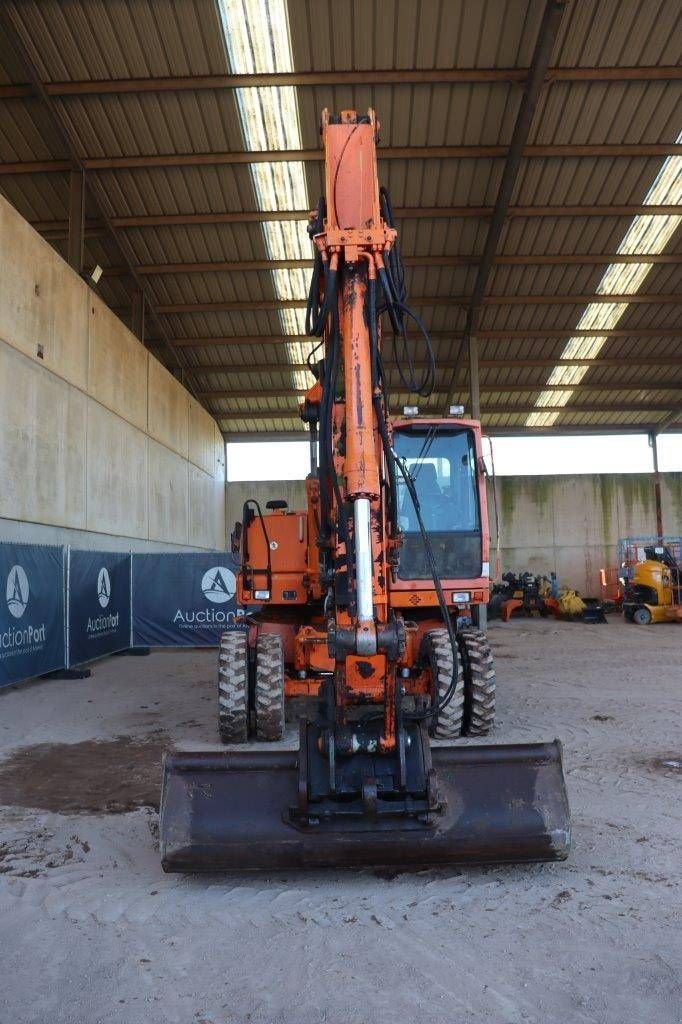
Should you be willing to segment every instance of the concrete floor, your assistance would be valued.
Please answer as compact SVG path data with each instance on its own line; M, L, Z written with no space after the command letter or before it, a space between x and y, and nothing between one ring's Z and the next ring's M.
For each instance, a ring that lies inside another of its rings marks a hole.
M0 694L0 798L3 802L0 844L0 1022L10 1024L230 1024L240 1022L391 1024L413 1019L423 1024L531 1024L556 1020L671 1024L682 1020L680 913L682 626L628 627L613 618L605 627L522 619L491 626L499 678L499 723L493 741L563 738L574 833L574 848L566 864L441 870L398 875L372 871L243 877L164 876L158 863L156 801L160 749L173 742L205 747L214 741L214 652L159 652L147 658L115 657L96 665L91 680L40 682Z

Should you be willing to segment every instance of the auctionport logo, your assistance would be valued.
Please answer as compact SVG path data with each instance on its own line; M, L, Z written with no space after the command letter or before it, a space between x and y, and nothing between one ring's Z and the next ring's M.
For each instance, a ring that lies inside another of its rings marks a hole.
M0 660L39 650L47 643L46 625L44 621L40 626L25 622L20 625L11 625L0 632ZM28 605L30 591L28 577L23 567L17 563L9 571L6 586L6 600L9 613L16 619L21 619Z
M29 582L25 571L22 566L17 564L12 567L8 575L6 587L6 597L8 609L13 617L17 618L21 618L27 606L29 598Z
M221 604L230 601L236 593L236 581L234 573L225 566L217 566L208 570L202 577L201 587L203 595L211 602Z
M106 608L109 604L111 593L111 585L109 573L106 567L102 567L99 572L97 582L97 595L99 603L102 608Z
M241 609L235 610L220 608L203 607L190 609L177 609L171 621L180 628L200 631L208 627L229 626L236 622L241 613ZM203 574L201 581L201 591L206 600L212 604L224 605L232 600L236 593L236 579L234 573L226 566L214 566Z

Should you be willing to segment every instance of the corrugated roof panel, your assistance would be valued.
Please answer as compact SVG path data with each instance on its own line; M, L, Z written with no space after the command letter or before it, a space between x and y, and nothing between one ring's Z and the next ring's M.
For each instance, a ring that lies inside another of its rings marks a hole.
M119 0L115 5L106 0L22 0L19 25L45 80L51 81L217 74L227 72L225 50L216 6L205 0L149 0Z
M32 175L0 176L0 191L25 219L32 221L63 221L68 213L68 176L61 174L50 175Z
M216 303L223 302L276 300L276 296L270 271L248 273L232 272L193 274L165 275L161 276L151 275L145 278L154 301L159 305L185 303Z
M0 121L0 162L28 162L55 159L63 159L65 155L63 143L39 99L29 98L2 99L2 117Z
M553 144L611 144L674 142L679 130L679 83L649 81L644 82L556 82L542 92L535 115L528 144L548 145Z
M126 229L125 234L140 264L175 262L207 262L245 260L263 260L267 258L262 232L259 224L218 224L214 225L189 225Z
M398 0L339 0L334 4L289 0L294 65L297 70L462 67L528 67L544 5L542 0L403 3ZM116 78L224 73L228 70L217 7L213 0L119 0L115 7L101 0L26 0L17 11L23 39L46 79ZM303 146L317 149L319 109L375 106L383 123L383 145L505 144L509 141L522 91L519 84L500 83L318 86L298 89ZM72 97L60 101L83 154L102 155L242 150L243 139L233 90ZM532 137L541 142L670 142L678 132L679 83L637 82L555 82L544 87ZM509 217L497 250L505 255L592 254L605 257L599 263L546 265L495 265L488 283L488 295L591 295L630 224L630 217ZM551 63L570 66L676 63L675 28L681 13L675 0L628 4L605 0L598 5L569 4ZM117 216L253 211L257 201L248 164L97 172L109 212ZM662 165L660 158L584 158L524 160L512 203L527 206L638 204ZM557 425L655 422L645 405L670 400L677 392L650 392L645 385L660 382L659 367L635 368L626 360L646 348L664 359L679 351L679 338L608 338L601 355L624 360L620 367L590 366ZM397 206L493 206L504 160L380 160L380 173ZM264 260L268 254L261 223L147 226L122 230L125 248L139 264ZM191 378L203 390L271 391L291 386L296 379L286 360L302 361L304 348L258 344L177 348L177 362L192 368ZM414 305L428 326L447 335L434 340L440 388L451 382L456 361L455 387L465 388L462 341L453 334L464 326L465 305L419 306L419 295L461 296L470 293L477 268L467 265L410 266L407 278ZM563 331L558 338L479 339L481 359L558 359L587 304L579 303L484 306L481 329ZM270 271L156 275L145 280L156 305L268 299L276 295ZM488 220L423 218L399 222L404 255L468 255L482 252ZM37 100L6 105L0 125L0 160L63 157L60 141ZM282 324L276 309L164 315L163 322L170 337L279 336ZM520 412L494 415L495 425L523 428L528 405L542 388L551 367L483 367L480 382L487 404L519 407ZM68 174L0 179L2 189L25 215L37 220L65 220L68 201ZM250 416L254 401L229 400L231 429L301 430L295 410L287 399L257 403L277 414L256 424ZM618 324L621 329L679 327L679 305L632 303ZM679 264L656 265L640 288L644 293L666 295L679 292ZM130 276L104 276L99 290L104 299L129 316ZM122 264L116 245L103 234L86 241L86 263ZM615 405L614 395L624 403L643 402L641 414L584 413L574 406ZM305 168L311 204L322 191L322 163L309 161ZM0 41L1 81L21 81L13 56ZM609 391L609 383L635 383L637 389ZM395 396L400 397L398 372L389 369ZM682 253L682 232L667 250ZM417 359L425 358L418 342L410 342ZM242 366L237 373L209 367ZM64 237L54 243L64 253ZM427 407L439 408L439 395Z
M464 0L460 3L444 3L439 0L424 0L419 4L401 3L396 0L340 0L332 5L307 0L289 4L289 18L295 67L300 70L343 69L386 69L450 67L526 66L530 60L543 6L536 0L529 5L525 0L513 0L500 8L496 0Z
M660 157L636 157L626 158L574 157L523 160L512 201L513 205L530 206L558 206L626 204L640 204L658 172L662 161Z
M619 217L511 217L503 230L498 252L502 255L582 254L612 254L616 252L632 220L629 216Z
M244 146L233 90L134 93L117 95L92 95L63 98L61 102L65 116L73 127L79 143L79 156L84 157L129 156L177 153L198 153L242 151Z
M122 217L151 215L238 212L257 210L251 175L247 165L148 168L131 170L98 171L97 175L110 197L115 214Z
M678 0L637 0L624 4L619 0L600 0L599 4L574 3L569 5L562 22L554 52L555 63L561 66L632 66L640 64L676 64L679 58L679 46L676 40L675 26L679 26L681 13Z

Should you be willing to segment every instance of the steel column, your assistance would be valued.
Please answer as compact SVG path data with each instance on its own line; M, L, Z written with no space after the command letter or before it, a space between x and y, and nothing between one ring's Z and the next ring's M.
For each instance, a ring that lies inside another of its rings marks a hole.
M661 494L661 485L658 460L657 439L657 432L652 430L649 434L649 444L652 454L654 481L654 490L656 521L656 529L658 537L664 537Z
M565 0L547 0L528 75L524 88L511 142L507 154L493 213L470 300L465 333L470 361L470 385L472 412L475 392L472 352L477 364L477 350L474 335L494 259L513 193L536 107L549 65L551 54L565 7Z
M132 331L139 340L144 344L145 336L145 297L142 289L136 288L132 294Z
M80 274L83 268L84 228L85 220L85 173L81 170L71 170L70 175L68 234L67 257L69 265Z

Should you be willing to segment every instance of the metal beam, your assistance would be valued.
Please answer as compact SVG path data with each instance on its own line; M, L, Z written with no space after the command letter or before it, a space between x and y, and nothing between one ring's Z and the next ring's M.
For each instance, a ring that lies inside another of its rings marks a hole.
M481 411L483 417L495 415L515 415L526 416L532 413L543 412L575 415L580 414L590 415L611 413L615 415L662 412L660 413L670 413L670 404L640 404L633 405L579 405L538 407L526 405L508 405L484 406ZM297 407L293 407L277 411L270 408L249 408L242 411L233 409L214 413L215 418L221 423L231 418L239 420L249 419L272 420L298 418Z
M13 162L8 162L0 163L0 175L12 175L46 173L62 173L72 170L74 165L72 161L60 159Z
M682 357L662 356L658 358L634 356L625 359L609 358L581 359L479 359L479 370L510 368L523 369L581 366L597 369L615 367L623 369L631 367L682 368ZM237 363L217 364L198 364L184 367L186 373L190 373L195 376L211 376L218 373L252 373L256 371L287 373L295 371L304 371L308 369L305 363L273 363L269 361L260 363L251 362L247 365ZM439 370L465 369L467 365L466 361L438 361ZM637 382L627 386L640 389L648 386L638 375ZM394 360L384 360L385 369L392 370L398 367ZM426 369L428 363L421 361L417 361L413 364L416 370ZM613 384L601 385L602 389L610 390ZM545 389L547 385L543 383L542 388Z
M682 293L666 295L652 294L608 294L544 295L494 295L484 297L481 304L485 306L584 305L595 303L612 303L668 305L682 303ZM282 309L306 309L306 300L258 299L217 302L173 303L157 305L158 314L194 314L210 312L226 312L251 310L274 311ZM414 307L424 306L433 307L467 306L470 300L470 296L413 296L410 303ZM567 336L573 336L569 330Z
M57 240L63 238L68 238L69 230L69 225L68 220L51 220L49 221L29 221L30 225L39 233L51 240ZM90 219L84 221L84 231L85 237L106 234L107 229L103 222Z
M529 73L524 88L496 199L493 215L489 225L483 252L478 267L466 319L465 342L469 356L469 389L471 414L476 419L479 415L478 352L478 340L475 333L489 277L522 161L533 119L567 0L547 0L535 45Z
M682 326L678 327L617 329L598 331L549 329L545 330L535 329L492 330L478 329L477 336L482 340L536 340L567 339L573 337L598 337L639 339L652 338L682 338ZM237 335L239 336L178 337L171 339L171 344L176 348L228 347L236 345L282 345L292 343L311 343L311 338L307 335ZM434 340L442 339L453 340L463 337L463 330L452 329L448 331L430 331L429 335ZM407 336L412 339L420 336L410 331ZM558 360L553 360L550 365L554 365Z
M180 274L235 272L246 273L285 269L308 269L313 267L313 259L293 259L266 260L189 262L137 265L136 272L142 276L162 276ZM642 263L682 265L682 254L660 254L648 256L615 253L601 254L567 254L509 256L499 255L494 257L493 266L508 266L601 265ZM402 261L405 266L450 267L476 265L480 258L477 254L432 256L428 255L407 256L403 254ZM125 266L112 266L104 269L105 277L123 276L130 272Z
M133 228L140 227L209 225L227 223L257 223L308 220L310 211L304 210L288 211L250 211L122 216L113 219L117 228ZM507 216L521 218L552 217L630 217L642 214L663 216L679 214L679 205L630 205L518 206L509 208ZM479 219L492 216L493 207L452 206L448 207L400 207L393 210L397 219Z
M178 153L92 157L81 158L80 164L88 171L231 165L284 162L321 162L325 156L321 150L270 150L198 153ZM523 158L620 158L651 157L662 158L673 155L682 155L682 143L620 144L527 145L523 151ZM506 158L508 148L503 145L461 146L385 147L378 152L379 160L453 159ZM51 173L70 169L70 162L61 160L14 162L0 164L0 175L18 174Z
M558 436L566 437L592 435L612 435L616 436L646 434L658 428L658 424L643 424L638 423L608 423L601 425L561 425L538 427L527 427L523 425L508 426L486 425L485 430L486 436ZM223 437L229 442L256 441L309 440L309 433L302 428L298 430L259 430L230 432L222 430Z
M131 329L134 335L144 344L145 340L145 296L143 291L138 288L134 288L132 295L132 304Z
M657 382L651 383L622 383L572 384L552 385L551 390L556 391L581 393L586 391L643 392L659 391L670 392L682 392L682 383ZM291 396L303 396L307 393L305 388L281 387L277 388L261 388L241 390L197 390L196 397L210 401L252 398L287 398ZM545 380L538 382L511 383L499 384L487 382L480 382L480 391L484 393L532 393L545 390L547 386ZM466 390L466 382L462 380L452 388L452 393L461 396ZM408 390L396 383L390 389L393 395L409 394ZM431 392L434 396L448 394L447 389L440 387ZM278 368L278 372L286 373L286 368ZM249 372L248 367L241 372Z
M109 222L117 229L144 228L170 226L193 226L244 223L257 223L308 220L309 210L289 211L252 211L139 215L112 217ZM679 214L679 206L673 205L629 205L570 206L524 206L510 207L507 214L508 218L562 217L631 217L639 215L664 216ZM394 209L397 220L414 219L483 219L492 215L493 207L460 206L456 207L405 207ZM44 234L51 233L56 237L66 236L68 229L67 221L30 221L34 229ZM96 221L88 221L86 225L86 232L104 231L106 226Z
M84 172L80 170L72 170L70 174L69 195L69 209L67 259L70 266L80 274L83 267L85 208L85 179Z
M416 85L498 83L509 84L525 81L529 71L525 68L487 68L411 69L324 71L235 75L213 75L116 79L58 82L46 84L47 94L58 97L113 94L215 90L284 85L303 87L353 85ZM681 66L629 66L625 67L555 67L547 70L547 82L583 82L674 81L682 78ZM0 99L31 97L35 93L31 84L0 85Z
M542 437L546 436L553 437L612 436L636 436L649 433L656 425L638 423L609 423L599 426L587 425L558 425L550 427L502 426L491 424L485 426L485 436L494 437L518 437L523 436ZM270 429L245 431L241 430L234 432L222 429L221 432L224 440L229 443L286 441L297 440L309 442L309 434L305 429L293 430L274 430Z
M652 430L649 434L649 443L652 453L653 472L654 484L654 495L656 519L656 529L658 537L664 537L661 494L661 485L658 459L657 432Z

